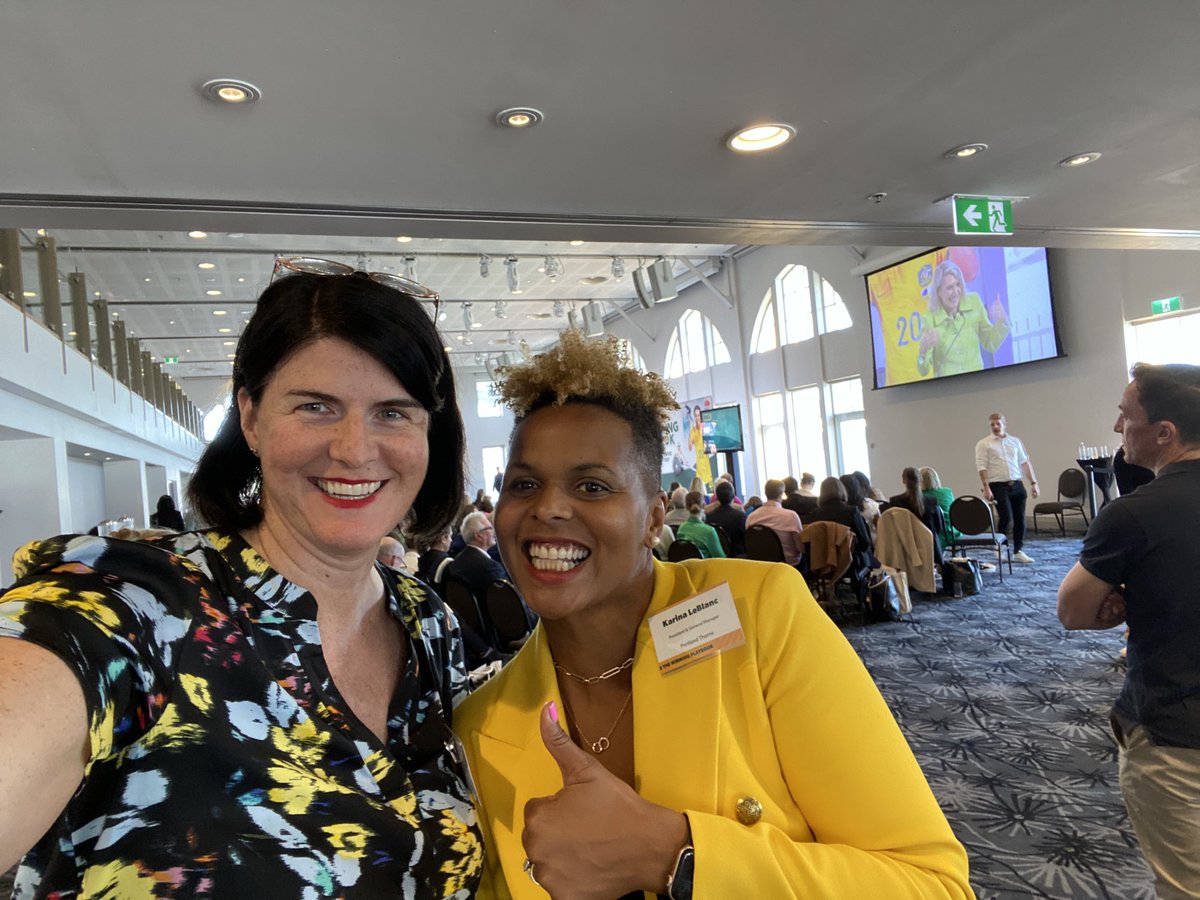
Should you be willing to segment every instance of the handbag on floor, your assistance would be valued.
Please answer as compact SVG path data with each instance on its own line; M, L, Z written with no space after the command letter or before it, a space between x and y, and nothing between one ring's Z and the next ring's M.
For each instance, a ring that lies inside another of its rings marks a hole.
M911 611L912 607L908 590L906 573L886 566L882 566L871 571L868 583L868 621L873 622L898 621L902 615Z
M946 560L942 566L943 589L946 594L952 596L967 596L979 594L983 588L982 575L979 563L974 559L963 557L953 557Z

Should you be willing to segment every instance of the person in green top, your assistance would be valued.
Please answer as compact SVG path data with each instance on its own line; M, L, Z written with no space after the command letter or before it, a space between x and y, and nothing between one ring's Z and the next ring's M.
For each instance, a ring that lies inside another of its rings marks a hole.
M940 537L940 545L946 549L950 548L958 538L960 533L950 525L949 514L950 506L955 498L953 492L950 488L942 486L938 473L930 467L921 467L920 472L920 484L925 501L934 503L941 508L944 515L944 527Z
M998 295L993 303L989 315L977 293L965 291L965 279L959 266L948 259L938 264L935 270L931 289L928 315L923 318L917 366L921 375L928 375L931 370L936 377L980 370L984 368L981 348L994 353L1009 335L1009 320Z
M706 558L724 558L726 554L721 546L716 530L701 519L704 503L702 494L697 491L691 491L686 495L685 504L690 515L688 519L676 528L675 539L689 541L700 547Z

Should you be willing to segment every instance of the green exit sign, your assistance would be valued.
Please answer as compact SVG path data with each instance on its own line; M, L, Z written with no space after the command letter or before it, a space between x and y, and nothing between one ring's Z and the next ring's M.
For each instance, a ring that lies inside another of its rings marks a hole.
M954 219L954 234L988 234L1009 235L1013 234L1012 207L1012 200L1004 198L953 195Z
M165 364L169 364L178 363L179 359L177 356L164 356L163 361Z
M1181 310L1181 296L1173 297L1152 301L1152 313L1155 315L1171 312L1175 312Z

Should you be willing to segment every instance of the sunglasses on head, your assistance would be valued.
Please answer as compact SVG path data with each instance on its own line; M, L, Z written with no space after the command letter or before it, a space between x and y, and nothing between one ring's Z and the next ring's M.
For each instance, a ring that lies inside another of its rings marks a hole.
M276 257L272 274L272 282L279 276L281 270L297 273L331 276L346 276L354 274L358 271L354 267L340 262L314 257L296 256L298 257ZM396 274L380 272L362 273L372 281L405 293L418 300L433 301L435 320L440 310L440 294L416 281Z

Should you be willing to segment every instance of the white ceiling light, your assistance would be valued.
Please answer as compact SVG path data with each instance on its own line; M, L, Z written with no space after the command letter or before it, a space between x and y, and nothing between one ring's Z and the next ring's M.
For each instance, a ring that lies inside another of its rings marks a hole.
M223 309L216 309L211 312L215 316L223 316L227 315L227 311Z
M600 275L596 275L592 276L586 276L579 279L579 283L584 285L593 286L605 283L609 280L608 276Z
M234 105L240 105L254 102L262 97L262 91L254 85L241 79L225 78L216 78L208 81L201 85L200 90L205 97L214 101Z
M196 230L188 232L188 236L194 239L203 239L208 237L207 232Z
M496 115L495 120L499 125L515 129L525 129L534 127L544 119L543 113L531 107L514 107L503 110Z
M197 268L203 270L210 270L216 268L216 264L212 262L202 262L197 264Z
M725 143L729 148L739 153L755 153L779 147L792 139L797 131L793 126L783 123L765 123L741 129L728 137Z
M986 151L988 147L987 143L977 142L959 145L948 150L942 154L943 158L950 159L963 159L972 157Z
M612 260L611 268L612 278L619 279L624 277L626 273L624 258L616 255Z
M232 333L232 328L224 327L218 329L218 333L225 334Z
M507 283L510 293L517 294L522 293L518 268L518 258L510 256L506 258L505 262Z
M1062 160L1057 164L1061 167L1068 168L1073 168L1086 165L1097 160L1101 157L1101 153L1092 151L1073 155Z
M480 276L487 279L490 275L490 265L492 258L487 254L480 254L479 259Z
M581 240L576 239L569 242L571 246L582 246L585 242Z
M206 295L215 297L222 295L222 291L218 289L210 289L205 291Z
M236 342L229 340L231 341L223 341L223 346L234 346Z
M410 243L413 239L411 236L403 235L397 237L396 241L400 243Z

